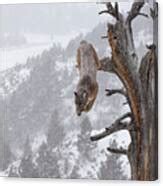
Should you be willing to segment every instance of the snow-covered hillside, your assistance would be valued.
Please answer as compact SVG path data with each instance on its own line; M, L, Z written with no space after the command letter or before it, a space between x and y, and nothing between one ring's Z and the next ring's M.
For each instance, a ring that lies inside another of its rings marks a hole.
M129 111L128 106L123 104L126 100L122 96L118 95L110 97L105 97L105 88L118 88L122 85L117 77L111 74L100 72L98 74L99 92L95 104L90 112L79 117L75 114L75 107L73 94L78 80L78 73L75 67L76 53L80 40L85 39L92 43L95 47L100 57L110 55L110 49L106 40L105 41L100 38L104 33L106 29L105 24L101 23L95 27L92 31L84 35L80 35L74 38L69 42L63 38L67 43L63 48L61 44L56 44L48 43L47 46L36 45L25 48L13 48L9 50L4 50L2 55L0 56L3 63L0 68L4 70L0 73L0 127L5 134L4 141L0 143L0 148L6 150L7 154L5 163L0 162L1 176L34 177L50 177L73 178L113 179L128 179L130 176L130 167L126 157L108 153L105 149L109 146L122 146L126 149L130 142L129 134L125 131L120 132L95 143L90 141L91 134L111 125L113 121L124 113ZM136 44L140 57L145 49L144 43L151 37L148 30L141 30L135 33ZM4 159L3 154L0 154L0 160ZM61 42L61 39L58 40L53 37L54 41ZM15 65L17 62L22 64Z
M6 71L3 71L0 76L0 97L3 98L3 99L12 94L16 91L20 84L25 83L23 82L27 81L30 76L30 71L31 69L26 67L22 68L23 67L18 68L20 67L15 67L15 68L14 72L13 69L10 69Z

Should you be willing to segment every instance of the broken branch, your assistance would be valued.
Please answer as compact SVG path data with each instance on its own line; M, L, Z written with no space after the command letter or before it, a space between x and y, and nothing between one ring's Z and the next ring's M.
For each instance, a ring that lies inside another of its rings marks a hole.
M155 3L153 8L150 9L150 16L151 16L153 20L157 18L158 16L158 5L159 4Z
M102 10L104 11L100 11L99 14L100 15L104 13L109 13L108 10Z
M125 88L120 88L122 89L108 89L104 90L108 93L106 93L106 96L110 96L114 94L121 94L126 97L127 97L127 94L125 90L123 89Z
M131 9L128 14L127 21L127 22L131 22L136 16L141 15L145 15L142 13L140 13L140 11L144 4L144 0L140 1L136 1L136 0L135 1L132 6Z
M100 11L99 13L100 15L104 13L110 14L112 16L118 20L119 20L120 14L119 16L120 13L119 12L118 3L115 3L115 7L112 6L111 2L107 2L106 4L105 2L107 9L107 10Z
M120 120L118 121L120 121L129 117L132 118L132 113L129 112L123 115L118 119L116 121Z
M90 137L91 141L96 141L104 138L109 135L110 135L115 132L122 130L130 130L131 126L130 128L131 122L122 122L122 120L128 117L131 117L131 113L126 113L128 114L125 114L114 122L110 127L106 128L105 129L104 131L96 135L92 136L91 135L91 139Z
M103 58L100 60L101 66L100 70L107 72L115 73L114 68L114 66L111 58L107 57L104 57L106 58Z
M122 148L118 149L115 149L108 147L107 150L112 153L119 154L127 155L128 150Z
M147 14L143 13L139 13L137 14L145 17L148 18L149 16Z
M146 45L146 48L150 50L155 50L156 49L156 45L154 44L150 44L152 45Z
M101 39L108 39L108 36L101 36Z

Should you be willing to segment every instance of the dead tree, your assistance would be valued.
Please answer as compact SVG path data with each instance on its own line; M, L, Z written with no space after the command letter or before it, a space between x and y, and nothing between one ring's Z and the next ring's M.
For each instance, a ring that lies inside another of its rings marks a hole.
M157 110L157 37L150 46L146 46L148 50L147 52L141 60L139 65L133 37L132 22L138 16L144 16L149 19L152 18L155 25L154 32L157 32L157 4L155 4L153 9L151 9L151 17L145 14L140 12L144 5L144 1L135 1L130 10L126 19L123 16L119 11L118 4L116 2L114 7L110 2L106 3L106 10L100 12L99 14L108 13L116 19L116 24L108 24L107 36L102 37L107 38L112 50L112 58L106 57L100 60L101 62L101 70L108 72L115 73L124 85L124 89L111 90L107 90L107 97L117 93L126 97L131 112L126 114L114 122L110 127L106 128L104 132L98 134L91 137L92 142L93 141L99 140L115 132L122 130L128 130L131 137L131 143L127 149L115 149L107 148L112 153L127 154L131 168L131 179L136 180L155 180L158 176L158 133ZM129 122L124 119L126 118L130 118Z

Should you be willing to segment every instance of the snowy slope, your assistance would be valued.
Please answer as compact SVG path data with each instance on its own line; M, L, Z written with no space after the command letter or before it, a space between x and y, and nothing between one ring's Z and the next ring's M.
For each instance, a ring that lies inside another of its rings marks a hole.
M1 73L0 76L0 97L4 99L5 98L15 92L20 85L25 82L29 78L30 74L30 68L24 67L19 69L15 68L14 72L13 69L10 69Z
M83 114L80 118L76 116L73 93L75 89L78 79L78 73L75 67L76 51L80 41L83 37L87 40L94 44L100 56L110 55L110 51L108 47L108 43L101 41L100 37L103 33L105 28L103 24L99 24L96 28L85 36L77 37L69 42L64 49L58 45L54 45L48 49L39 52L36 46L36 57L31 58L32 51L22 51L23 60L20 56L13 52L15 61L18 59L22 61L23 65L19 65L4 71L0 75L0 100L3 99L7 105L6 118L6 138L10 148L12 159L3 175L10 175L9 170L17 176L29 176L56 177L71 178L75 177L84 178L99 178L101 173L101 168L109 156L114 159L110 153L106 152L106 148L110 145L110 141L116 140L118 146L122 146L126 149L130 142L130 137L126 131L122 131L103 140L95 144L89 141L90 136L92 131L98 131L103 128L110 126L112 122L130 109L122 104L126 101L122 96L105 97L105 88L116 88L122 85L118 79L113 75L101 72L98 73L99 93L95 103L91 111L87 114ZM145 44L146 41L145 36L149 39L150 35L143 30L136 34L137 41L136 45L141 53L145 48L141 43ZM130 173L130 169L126 157L122 156L117 158L116 165L118 168L118 163L121 159L122 164L119 169L129 177ZM30 144L30 150L24 145L28 137ZM91 122L87 129L83 129L88 122ZM25 150L30 152L28 156L24 154ZM49 130L52 132L52 136L48 137ZM3 101L0 107L1 111L4 106ZM64 134L58 132L59 130L64 131ZM58 145L54 145L56 139ZM17 172L19 169L25 172ZM86 116L88 121L84 122ZM26 61L28 55L30 58ZM26 164L31 165L29 168ZM29 174L33 171L33 175Z

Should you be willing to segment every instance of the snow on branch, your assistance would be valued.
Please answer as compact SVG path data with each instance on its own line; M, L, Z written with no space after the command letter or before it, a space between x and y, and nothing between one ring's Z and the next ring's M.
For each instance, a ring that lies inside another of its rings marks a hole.
M91 141L96 141L104 138L109 135L110 135L115 132L122 130L129 130L130 127L131 129L131 121L129 122L121 121L129 117L131 118L132 117L131 113L127 113L125 114L121 117L116 120L112 125L101 132L97 134L90 137Z

